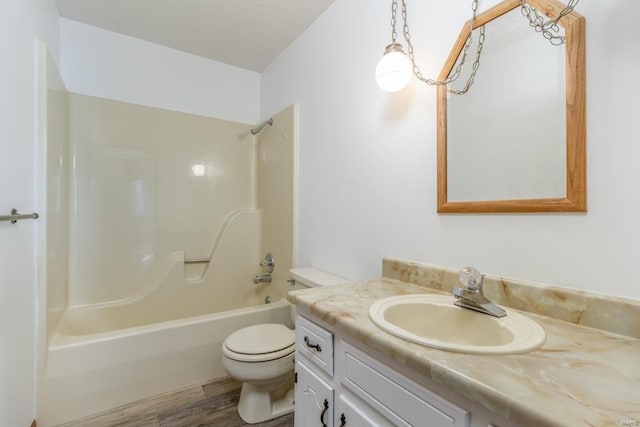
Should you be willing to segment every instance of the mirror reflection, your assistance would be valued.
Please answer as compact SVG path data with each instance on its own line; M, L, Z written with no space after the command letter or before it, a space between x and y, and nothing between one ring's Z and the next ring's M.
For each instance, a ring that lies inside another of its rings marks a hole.
M448 197L450 201L464 201L566 197L565 179L566 171L564 161L566 157L564 57L564 46L553 46L536 32L531 30L518 9L514 10L486 24L486 37L482 53L481 65L472 87L464 96L449 95L447 114L447 143ZM473 41L479 38L474 34ZM472 45L471 52L477 47ZM469 73L470 67L464 67ZM464 73L461 78L466 80Z
M472 71L466 66L459 79L448 87L438 87L438 212L556 212L567 211L582 212L586 210L585 168L585 105L584 18L574 11L560 19L560 35L566 37L566 44L557 46L532 29L521 12L519 0L506 0L466 23L439 77L443 79L449 77L460 62L468 34L472 32L474 43L468 52L475 54L477 48L482 47L480 67L468 92L461 96L451 95L447 89L460 89ZM529 4L553 18L565 7L557 0L529 0ZM485 28L485 41L479 44L479 30L483 24Z

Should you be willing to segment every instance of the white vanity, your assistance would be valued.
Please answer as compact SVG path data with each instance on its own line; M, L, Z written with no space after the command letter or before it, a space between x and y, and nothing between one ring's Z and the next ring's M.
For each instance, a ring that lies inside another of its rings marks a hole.
M509 426L516 425L489 411L443 390L441 386L409 371L404 367L343 334L318 318L305 314L309 317L298 316L296 323L296 369L295 426L387 426L484 427L491 425Z

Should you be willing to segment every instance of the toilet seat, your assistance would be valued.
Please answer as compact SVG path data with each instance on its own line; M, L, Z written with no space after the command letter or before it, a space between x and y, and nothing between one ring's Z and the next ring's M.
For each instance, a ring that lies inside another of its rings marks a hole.
M223 347L223 352L224 356L237 361L248 362L261 362L278 359L289 355L295 351L295 334L290 329L283 325L279 324L260 324L247 327L239 330L231 334L225 341Z

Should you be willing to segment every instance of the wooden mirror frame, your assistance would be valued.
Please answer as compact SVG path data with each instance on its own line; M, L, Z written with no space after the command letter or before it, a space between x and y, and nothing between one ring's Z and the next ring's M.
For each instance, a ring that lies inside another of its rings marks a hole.
M512 200L456 201L448 202L447 197L447 86L437 86L437 213L515 213L538 212L586 212L586 111L585 18L573 11L558 22L565 30L566 140L566 198L516 199ZM439 76L440 81L448 77L464 47L466 40L473 30L521 6L520 0L505 0L476 17L475 21L471 20L466 22ZM530 5L551 18L555 18L566 6L556 0L526 0Z

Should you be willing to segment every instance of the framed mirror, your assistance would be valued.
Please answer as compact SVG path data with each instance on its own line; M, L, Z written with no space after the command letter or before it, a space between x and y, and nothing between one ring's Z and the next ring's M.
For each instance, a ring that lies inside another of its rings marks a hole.
M485 38L479 68L473 84L465 95L449 95L447 86L437 86L438 166L438 213L538 212L586 212L585 35L585 19L574 11L560 19L559 24L565 39L565 44L555 46L533 29L521 12L521 0L505 0L465 24L439 76L439 81L448 78L461 60L467 39L472 32L475 40L480 27L485 26ZM566 7L557 0L527 0L528 4L552 20ZM463 86L467 78L462 74L452 86ZM477 48L473 45L466 61L471 62ZM463 69L472 69L471 64L467 62Z

